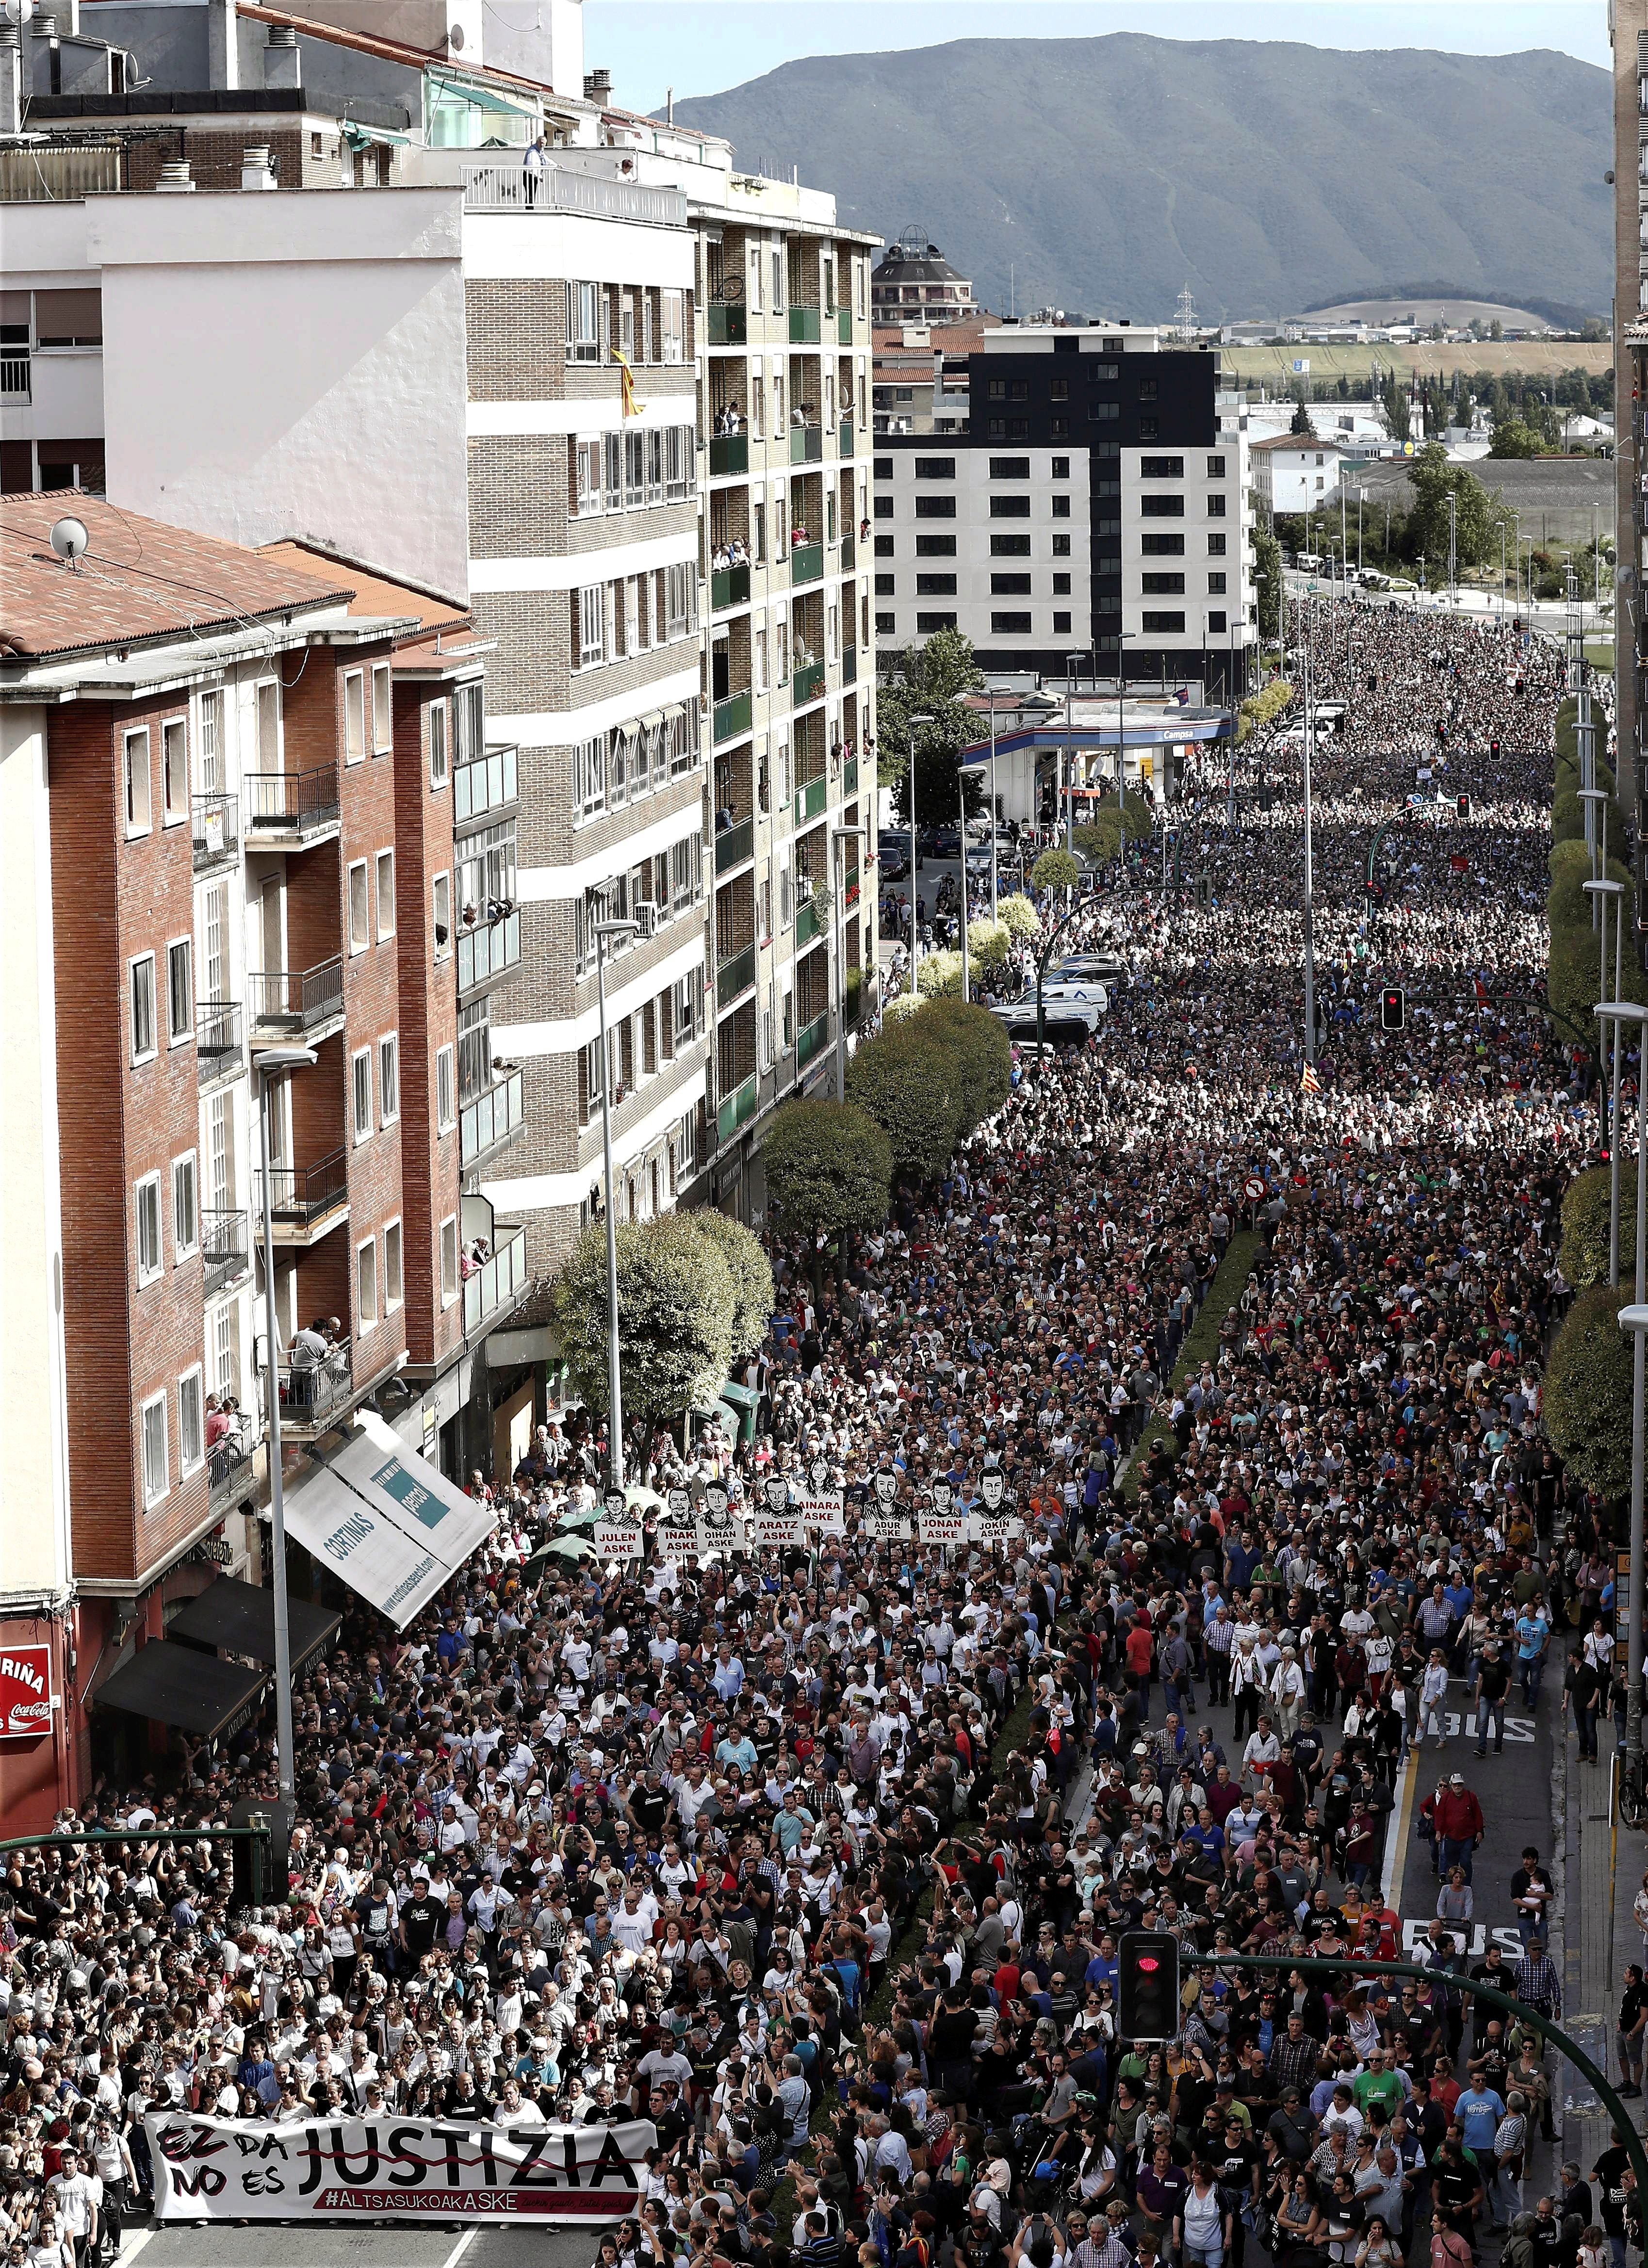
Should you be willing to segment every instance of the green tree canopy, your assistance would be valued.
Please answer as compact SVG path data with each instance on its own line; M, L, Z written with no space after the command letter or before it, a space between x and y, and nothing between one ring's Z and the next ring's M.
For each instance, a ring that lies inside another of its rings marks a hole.
M692 1212L678 1211L616 1229L620 1374L627 1414L653 1425L669 1422L690 1408L706 1405L724 1381L733 1354L736 1296L728 1259ZM592 1410L608 1410L608 1333L605 1228L598 1220L584 1231L562 1272L556 1291L556 1319L573 1385Z
M964 1139L1005 1102L1011 1089L1011 1049L1002 1023L982 1006L941 997L922 1008L914 1027L920 1035L936 1038L952 1059L957 1085L958 1134Z
M895 806L906 821L909 816L909 758L913 737L917 747L915 780L917 823L952 824L958 819L958 795L965 793L967 815L974 816L983 805L978 774L970 771L958 780L957 753L979 737L979 718L963 703L962 695L983 688L986 681L975 660L972 641L958 631L943 630L905 649L897 673L883 681L876 700L880 782L895 786ZM910 718L926 714L935 721L911 729Z
M1494 459L1531 459L1541 453L1542 444L1539 436L1525 423L1515 418L1495 426L1489 454Z
M998 904L998 918L1012 937L1024 941L1039 934L1041 925L1039 917L1031 901L1019 891L1000 899Z
M1580 1293L1570 1307L1554 1344L1544 1381L1542 1410L1545 1428L1572 1478L1612 1503L1623 1498L1630 1486L1633 1393L1631 1343L1618 1323L1617 1311L1625 1300L1619 1290L1602 1285Z
M1043 852L1031 870L1031 880L1037 890L1074 889L1079 880L1081 869L1075 857L1065 849L1054 847Z
M919 1010L891 1026L858 1049L847 1071L848 1098L876 1121L888 1138L896 1171L928 1181L942 1174L954 1152L962 1116L960 1088L951 1055L926 1026L926 1010Z
M1313 438L1315 429L1304 395L1302 391L1296 395L1296 405L1290 428L1290 435Z
M689 1214L701 1233L720 1249L728 1269L734 1296L731 1336L733 1356L737 1357L756 1353L765 1338L775 1304L772 1268L761 1241L748 1226L713 1208L706 1207Z
M1607 1282L1609 1261L1611 1196L1611 1169L1604 1165L1577 1174L1563 1196L1561 1211L1563 1235L1559 1258L1563 1277L1578 1291ZM1620 1190L1620 1245L1622 1270L1628 1272L1634 1265L1636 1227L1635 1173L1622 1169Z
M1282 571L1281 545L1272 531L1256 526L1251 537L1258 610L1258 628L1260 639L1274 640L1279 637Z
M851 1103L800 1100L787 1102L775 1113L763 1137L761 1153L769 1201L786 1229L796 1229L813 1237L873 1228L885 1219L890 1200L893 1156L885 1132L866 1111Z
M1450 532L1449 495L1456 498L1456 556L1460 566L1476 566L1485 563L1491 547L1494 519L1504 511L1497 494L1491 495L1466 467L1450 462L1439 441L1429 442L1411 464L1408 477L1417 499L1408 519L1407 533L1410 556L1431 562L1447 560Z

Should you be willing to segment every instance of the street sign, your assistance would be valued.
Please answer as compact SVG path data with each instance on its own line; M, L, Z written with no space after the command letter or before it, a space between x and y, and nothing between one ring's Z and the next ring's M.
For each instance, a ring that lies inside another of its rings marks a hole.
M1251 1202L1257 1202L1262 1199L1266 1193L1266 1182L1258 1175L1251 1175L1244 1182L1244 1195Z

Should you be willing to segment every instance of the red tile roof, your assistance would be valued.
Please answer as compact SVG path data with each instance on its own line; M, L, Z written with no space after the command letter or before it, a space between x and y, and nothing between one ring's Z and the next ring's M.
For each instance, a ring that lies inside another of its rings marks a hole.
M349 611L351 615L413 619L419 628L403 633L409 639L471 626L472 617L469 608L440 594L390 578L336 557L316 546L290 538L259 547L257 557L289 566L296 575L314 578L323 587L335 587L340 576L346 575L354 590Z
M100 498L74 491L8 494L0 506L0 659L35 661L168 639L222 634L249 622L346 602L354 595L354 578L333 574L319 579L247 548L117 510ZM85 555L73 570L50 549L50 529L65 516L82 520L91 539Z

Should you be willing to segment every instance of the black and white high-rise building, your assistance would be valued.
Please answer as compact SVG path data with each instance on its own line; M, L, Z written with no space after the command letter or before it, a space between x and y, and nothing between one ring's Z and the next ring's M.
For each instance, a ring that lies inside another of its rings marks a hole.
M1217 352L1164 344L1157 330L1124 325L1081 327L1004 326L969 357L969 415L963 431L875 438L874 598L878 663L886 667L907 646L948 627L967 634L986 672L1201 681L1213 699L1245 690L1256 629L1245 434L1235 411L1220 411Z

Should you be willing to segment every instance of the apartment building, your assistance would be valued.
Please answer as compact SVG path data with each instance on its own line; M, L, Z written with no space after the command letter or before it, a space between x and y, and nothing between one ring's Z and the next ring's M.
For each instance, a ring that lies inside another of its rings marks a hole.
M1347 449L1335 439L1300 437L1286 433L1249 442L1254 497L1261 512L1269 519L1278 514L1305 514L1337 499Z
M1644 438L1641 390L1648 339L1648 0L1613 0L1607 13L1614 62L1615 364L1616 415L1614 469L1618 560L1628 578L1619 586L1620 617L1634 625L1635 636L1616 638L1615 675L1615 762L1622 794L1634 799L1639 865L1648 836L1648 766L1643 759L1643 736L1648 698L1642 679L1648 641L1644 630L1644 578L1648 570L1648 519L1644 511ZM1644 967L1648 967L1647 932L1638 939Z
M942 437L877 434L875 458L875 615L878 663L886 667L910 644L945 628L965 632L986 671L1194 680L1226 699L1245 688L1255 631L1246 437L1237 414L1219 411L1217 355L1164 346L1159 333L1123 324L1108 328L1006 326L986 334L969 359L966 430Z

